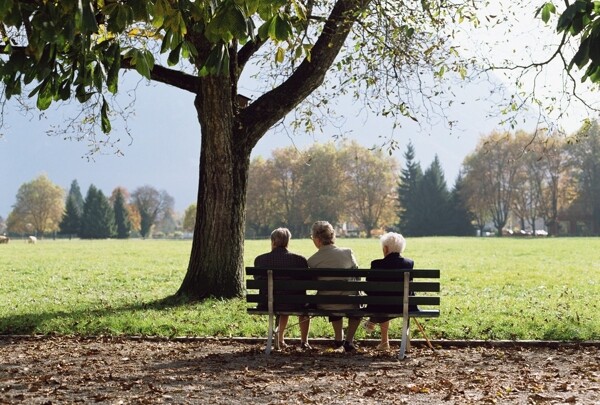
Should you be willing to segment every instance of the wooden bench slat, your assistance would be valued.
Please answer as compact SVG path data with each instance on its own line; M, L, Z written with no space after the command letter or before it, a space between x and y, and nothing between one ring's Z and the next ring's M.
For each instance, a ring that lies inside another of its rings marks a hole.
M357 304L386 305L390 306L402 304L402 296L357 296L335 295L282 295L280 296L274 295L274 305L283 304L330 304L334 303L345 304ZM409 299L409 305L440 305L440 297L434 296L411 296ZM258 294L248 294L246 300L248 302L255 303L266 302L265 297Z
M343 311L327 310L327 311L315 309L302 311L284 309L276 312L282 315L296 315L319 316L326 316L335 315L347 317L350 316L361 317L382 316L384 315L391 318L402 318L403 313L368 311L370 310L350 311L347 310ZM410 317L439 317L441 311L437 310L424 309L426 310L412 311L408 313ZM257 309L248 309L248 313L259 315L269 315L268 311Z
M329 269L320 268L316 269L308 268L274 268L274 275L278 276L291 277L295 279L301 279L299 272L302 276L307 273L307 277L316 272L319 276L330 277L382 277L402 280L403 272L411 272L413 278L440 278L440 269L348 269ZM266 276L269 268L246 267L246 274L253 276Z
M403 283L393 281L389 282L381 281L374 282L358 281L324 280L312 280L308 281L302 280L294 280L292 284L289 280L274 280L273 285L275 290L294 291L314 291L318 290L351 291L359 291L372 292L376 291L387 292L396 292L401 296L403 288ZM440 282L410 282L409 290L417 292L440 292ZM268 280L248 280L246 284L247 290L255 290L266 289L268 286Z

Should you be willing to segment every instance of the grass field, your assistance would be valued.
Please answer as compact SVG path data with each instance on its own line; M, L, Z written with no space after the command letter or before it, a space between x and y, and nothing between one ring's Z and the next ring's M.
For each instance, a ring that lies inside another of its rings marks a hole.
M266 336L266 317L246 315L244 299L212 300L191 304L166 303L162 300L176 292L186 271L191 241L156 240L94 241L42 240L33 246L17 240L0 247L0 334L44 334L192 336ZM404 255L415 260L417 268L441 268L442 295L441 318L423 320L429 337L448 339L483 339L600 340L600 238L410 238ZM378 239L338 239L338 246L352 247L361 267L369 267L370 261L382 256ZM245 264L251 266L255 256L270 249L267 240L246 241ZM323 319L314 319L311 328L311 337L331 337L331 326ZM310 257L315 249L310 239L292 240L290 249ZM392 322L391 338L399 337L400 321ZM291 320L290 336L299 336L295 320ZM365 336L359 331L358 339Z

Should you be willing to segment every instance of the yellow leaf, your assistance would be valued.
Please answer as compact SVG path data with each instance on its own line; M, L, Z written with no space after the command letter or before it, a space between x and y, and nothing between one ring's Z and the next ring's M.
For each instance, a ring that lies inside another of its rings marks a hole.
M282 63L284 60L284 52L285 52L283 48L279 47L278 46L276 53L276 62L278 63Z

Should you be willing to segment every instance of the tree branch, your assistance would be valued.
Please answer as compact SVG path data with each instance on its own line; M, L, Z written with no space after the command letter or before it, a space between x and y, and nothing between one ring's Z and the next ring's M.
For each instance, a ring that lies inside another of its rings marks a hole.
M167 84L180 89L189 91L194 94L197 94L200 81L199 77L188 74L159 65L155 65L151 71L151 80ZM128 58L123 58L121 64L121 68L130 70L135 69L135 66L131 64L131 60Z
M311 51L310 61L306 57L293 74L279 86L261 96L248 107L240 112L239 119L241 124L240 131L246 131L252 128L253 133L247 133L249 145L253 147L267 130L272 127L323 83L325 75L342 48L359 12L365 9L372 0L337 0L323 28L322 32Z
M245 44L238 52L237 56L238 62L238 73L244 70L245 65L249 60L262 46L266 41L259 40L261 39L257 37L254 41L250 41Z

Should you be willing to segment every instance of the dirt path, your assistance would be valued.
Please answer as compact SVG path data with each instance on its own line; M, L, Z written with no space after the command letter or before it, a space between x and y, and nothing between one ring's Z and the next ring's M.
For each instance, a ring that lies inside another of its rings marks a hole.
M83 339L71 338L16 339L0 337L0 404L59 404L82 403L113 404L334 404L548 404L600 404L600 350L599 346L529 347L489 347L443 348L434 352L426 348L413 348L407 360L397 361L394 355L377 353L370 347L363 348L363 354L349 355L329 352L325 345L316 345L317 351L306 353L293 348L265 357L262 344L250 344L232 340L220 341L167 341L106 338Z

